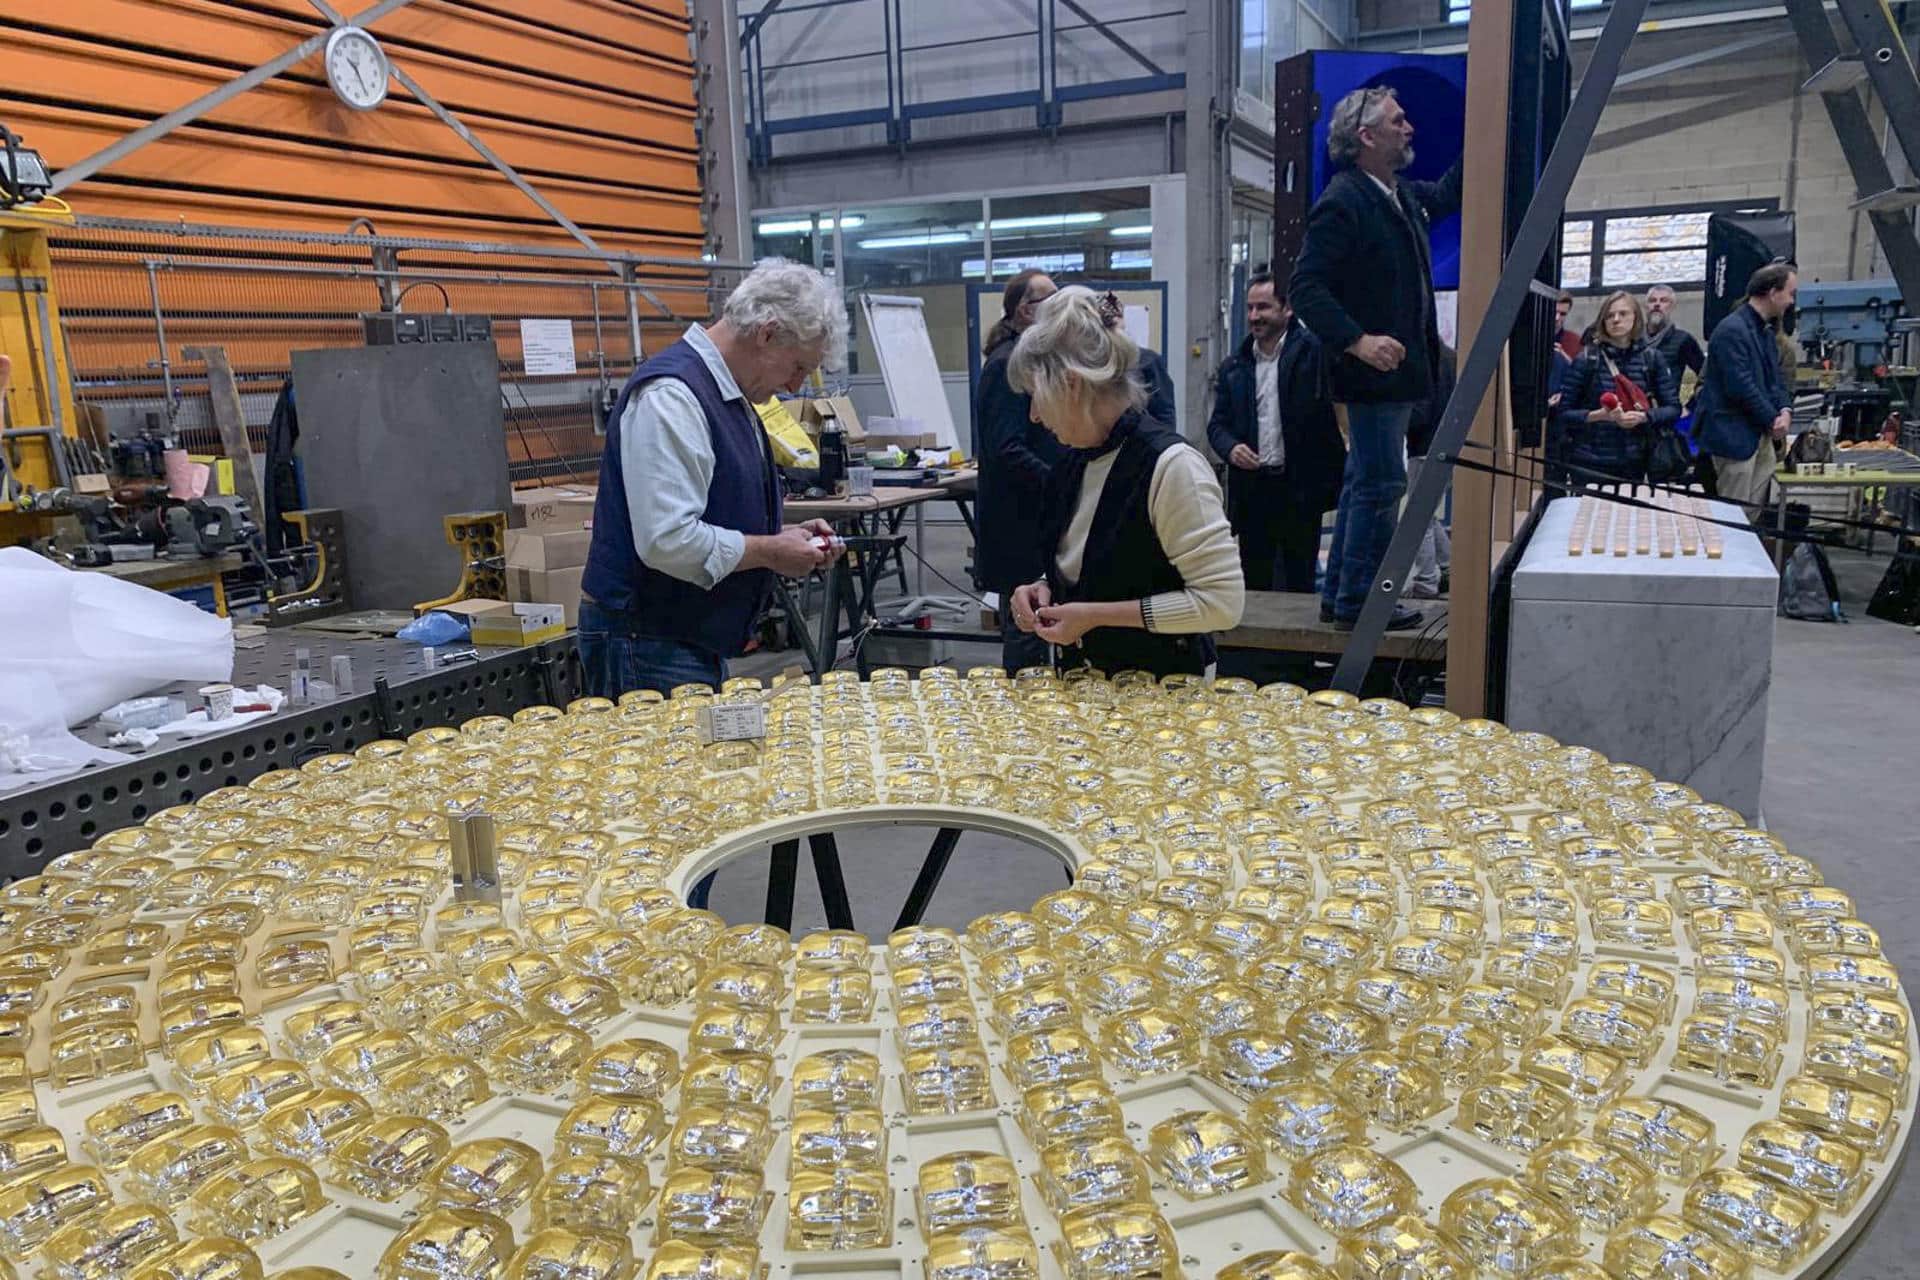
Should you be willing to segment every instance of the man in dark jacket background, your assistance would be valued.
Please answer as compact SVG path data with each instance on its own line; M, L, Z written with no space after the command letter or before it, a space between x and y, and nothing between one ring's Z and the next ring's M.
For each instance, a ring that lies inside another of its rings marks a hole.
M1791 419L1791 400L1772 327L1795 304L1798 276L1792 263L1773 263L1755 271L1748 282L1746 302L1715 326L1694 407L1694 434L1701 448L1713 457L1719 497L1747 505L1750 517L1768 501L1776 464L1773 442L1784 439Z
M1673 312L1678 300L1672 287L1664 284L1650 286L1645 295L1646 340L1672 372L1678 387L1684 382L1685 374L1690 371L1697 379L1703 369L1705 354L1696 337L1673 321Z
M1248 337L1217 371L1215 404L1206 429L1210 445L1227 464L1226 509L1235 534L1247 589L1311 593L1315 585L1322 520L1338 501L1345 452L1331 405L1323 393L1322 351L1317 339L1298 321L1268 273L1253 275L1247 287Z
M998 594L1005 670L1010 674L1025 666L1047 666L1051 660L1047 642L1035 634L1020 631L1012 621L1011 594L1014 588L1044 576L1047 558L1042 533L1050 473L1068 452L1046 428L1031 420L1031 399L1010 387L1006 368L1019 336L1031 323L1038 304L1056 292L1054 282L1042 272L1026 270L1009 282L1003 319L989 334L975 393L975 451L978 461L976 573L984 589Z
M1390 87L1354 90L1336 104L1329 122L1328 154L1341 167L1311 210L1289 291L1295 310L1326 347L1333 393L1349 441L1344 482L1322 596L1322 618L1349 629L1356 620L1390 543L1406 482L1405 439L1411 414L1431 395L1440 346L1432 283L1429 219L1449 216L1461 206L1461 172L1457 163L1440 182L1402 181L1397 176L1413 159L1413 127ZM1423 618L1416 610L1398 608L1388 625L1395 630L1418 627Z

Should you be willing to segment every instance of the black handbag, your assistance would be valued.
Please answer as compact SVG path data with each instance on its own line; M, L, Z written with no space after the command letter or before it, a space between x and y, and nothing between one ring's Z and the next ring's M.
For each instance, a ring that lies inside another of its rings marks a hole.
M1672 426L1663 425L1653 429L1645 465L1647 481L1658 484L1668 484L1687 479L1693 470L1693 458L1678 433Z

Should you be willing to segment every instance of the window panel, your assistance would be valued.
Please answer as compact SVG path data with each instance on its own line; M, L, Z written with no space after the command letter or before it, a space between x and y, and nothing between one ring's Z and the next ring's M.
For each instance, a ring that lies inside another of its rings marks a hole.
M1698 281L1704 276L1705 250L1703 246L1698 248L1662 250L1641 250L1617 253L1609 252L1602 259L1601 285L1614 286Z
M1564 255L1562 261L1560 288L1569 290L1589 288L1591 282L1592 260L1590 255Z
M1594 225L1590 220L1575 221L1569 220L1563 224L1562 254L1590 254L1592 250Z
M1678 211L1660 214L1607 218L1605 231L1606 249L1609 253L1626 250L1653 249L1671 249L1697 246L1704 248L1707 238L1707 226L1710 215L1708 211Z

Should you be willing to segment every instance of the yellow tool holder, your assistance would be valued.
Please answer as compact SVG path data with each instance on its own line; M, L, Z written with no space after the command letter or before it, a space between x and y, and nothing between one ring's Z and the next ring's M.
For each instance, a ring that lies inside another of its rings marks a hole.
M12 358L12 380L4 395L6 437L0 441L9 468L17 482L40 490L60 484L59 446L49 431L68 438L78 434L78 415L72 393L67 348L51 274L48 238L50 229L73 225L73 214L63 203L0 211L0 353ZM39 530L45 518L18 512L11 501L0 500L0 544Z

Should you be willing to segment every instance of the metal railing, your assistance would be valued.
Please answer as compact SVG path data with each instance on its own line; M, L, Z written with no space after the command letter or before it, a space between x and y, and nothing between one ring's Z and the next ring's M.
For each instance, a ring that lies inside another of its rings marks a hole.
M1034 27L955 39L908 43L901 0L811 0L805 4L772 0L762 11L739 18L750 162L759 167L771 163L775 136L871 125L884 126L887 144L903 148L910 144L914 120L1032 107L1037 128L1056 128L1062 123L1064 103L1184 88L1185 72L1162 67L1132 42L1152 26L1182 20L1186 11L1179 7L1120 18L1097 17L1082 0L1034 0ZM1036 54L1029 83L1012 89L947 98L917 99L909 92L918 61L931 54L975 48L1011 47L1030 42ZM869 14L878 6L882 48L768 62L765 45L768 26L828 10L855 9ZM774 117L768 107L768 82L778 75L855 67L870 68L875 59L884 60L884 87L876 81L873 101L841 110ZM1061 38L1079 33L1094 33L1142 68L1139 75L1064 84L1058 79ZM1061 8L1068 10L1068 22L1058 19Z
M599 255L571 246L459 241L348 232L320 233L85 217L50 234L51 258L76 403L82 407L81 446L105 454L111 433L154 424L194 451L220 452L201 366L182 359L184 347L225 345L240 388L250 437L259 450L295 350L363 344L363 313L430 310L490 316L498 349L509 468L514 480L594 474L600 451L594 407L623 382L642 352L665 345L690 321L708 318L747 264L640 255ZM520 355L519 318L567 319L575 332L577 375L528 377Z

